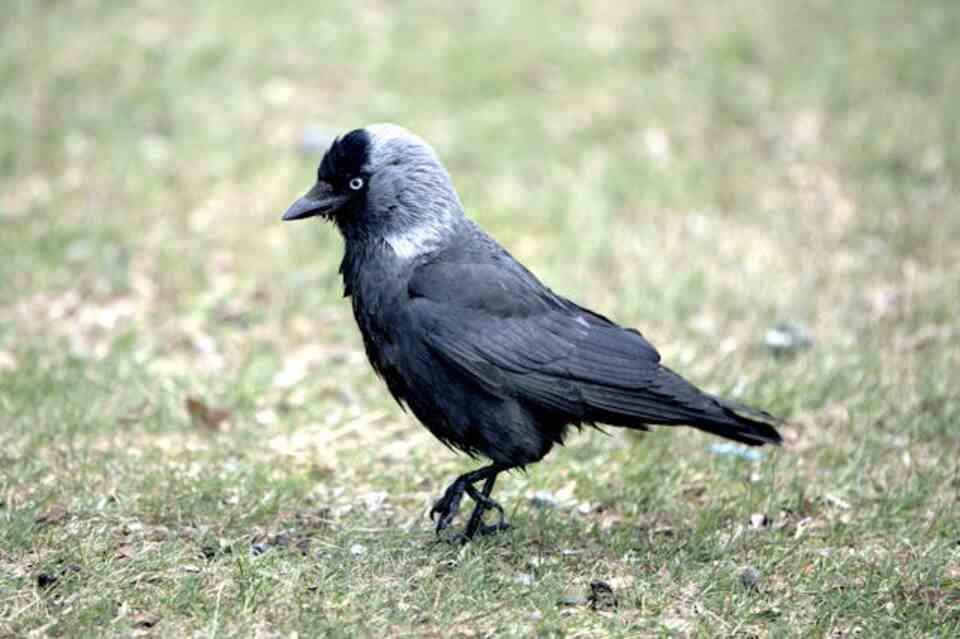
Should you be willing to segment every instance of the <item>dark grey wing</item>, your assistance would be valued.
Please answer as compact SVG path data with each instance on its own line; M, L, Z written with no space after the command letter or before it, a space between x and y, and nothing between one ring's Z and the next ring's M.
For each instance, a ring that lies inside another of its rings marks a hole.
M755 432L714 397L703 393L661 364L659 354L643 336L555 295L509 257L484 260L446 259L442 256L417 268L409 284L411 320L421 326L428 350L437 358L492 394L512 397L544 413L576 423L599 422L638 428L646 424L691 424L748 443L761 443L773 437L767 432Z

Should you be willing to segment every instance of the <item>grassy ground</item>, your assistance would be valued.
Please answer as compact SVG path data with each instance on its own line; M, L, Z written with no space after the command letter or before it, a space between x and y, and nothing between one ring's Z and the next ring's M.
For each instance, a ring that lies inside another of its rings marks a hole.
M0 19L0 562L0 636L712 636L956 636L960 631L960 329L956 326L960 288L960 124L960 6L953 0L661 2L461 3L138 2L13 0ZM381 119L403 123L434 143L451 170L470 213L553 287L646 333L671 365L701 384L785 415L787 445L753 460L710 450L716 440L692 431L583 433L527 473L504 478L496 491L515 530L462 548L436 542L425 511L453 476L478 464L447 451L395 406L368 368L336 272L341 243L329 226L279 224L280 212L310 184L321 144L336 132ZM782 321L807 329L814 343L794 356L775 357L761 342ZM593 581L609 583L619 603L612 611L585 600Z

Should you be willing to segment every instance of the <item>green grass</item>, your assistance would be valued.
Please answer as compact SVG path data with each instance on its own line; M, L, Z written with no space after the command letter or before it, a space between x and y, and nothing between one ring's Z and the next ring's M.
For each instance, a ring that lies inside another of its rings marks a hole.
M960 129L960 7L954 1L736 2L388 3L19 1L9 2L0 21L0 506L0 636L956 636L960 631L960 268ZM436 144L470 213L554 288L648 334L669 364L700 384L784 415L788 445L754 462L710 453L711 437L687 430L583 432L530 471L502 478L496 491L514 530L461 548L436 542L426 512L450 479L478 464L450 453L394 404L368 367L336 274L341 241L327 225L280 225L279 215L310 183L319 151L297 151L305 130L320 138L383 119L402 123ZM782 320L802 326L814 337L812 348L785 359L762 347L763 334ZM620 603L614 612L595 611L581 601L597 579L610 583ZM226 414L191 420L187 398ZM534 506L538 490L556 495L558 508ZM740 583L747 566L760 573L755 589Z

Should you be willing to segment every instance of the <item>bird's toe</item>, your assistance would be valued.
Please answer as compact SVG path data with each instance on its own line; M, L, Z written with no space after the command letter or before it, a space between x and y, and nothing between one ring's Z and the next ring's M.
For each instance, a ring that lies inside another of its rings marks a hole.
M511 525L502 519L494 524L484 524L478 529L477 534L484 536L511 529Z
M439 534L450 525L459 510L460 504L464 490L462 486L455 484L450 486L441 498L436 501L430 511L430 515L431 521L436 520L436 532Z
M481 507L483 511L496 510L499 517L499 524L505 524L505 515L504 510L499 503L472 487L467 487L467 491L471 498Z

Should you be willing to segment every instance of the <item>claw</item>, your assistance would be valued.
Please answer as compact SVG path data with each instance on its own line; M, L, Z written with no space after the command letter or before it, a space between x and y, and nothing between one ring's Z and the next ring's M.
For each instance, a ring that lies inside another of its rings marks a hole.
M495 534L501 531L506 531L511 529L511 525L505 521L501 520L493 524L480 524L475 531L472 536L468 536L467 531L461 532L450 536L447 541L451 543L467 544L472 539L477 536L485 536Z
M483 536L497 533L497 532L509 530L511 528L510 524L502 520L495 524L483 524L478 531L479 535Z
M436 533L438 535L449 526L453 519L459 511L460 504L465 488L461 483L454 482L447 490L441 498L435 502L430 512L431 522L436 518Z
M475 506L463 533L451 536L446 540L451 542L460 541L464 543L474 537L477 533L484 535L508 529L503 508L489 496L494 484L497 474L506 468L493 465L462 475L453 482L433 505L430 511L431 522L436 517L436 533L438 537L451 523L459 511L464 492L475 502ZM496 524L489 525L483 523L483 517L487 510L497 510L498 520ZM481 492L473 484L480 481L486 481Z

